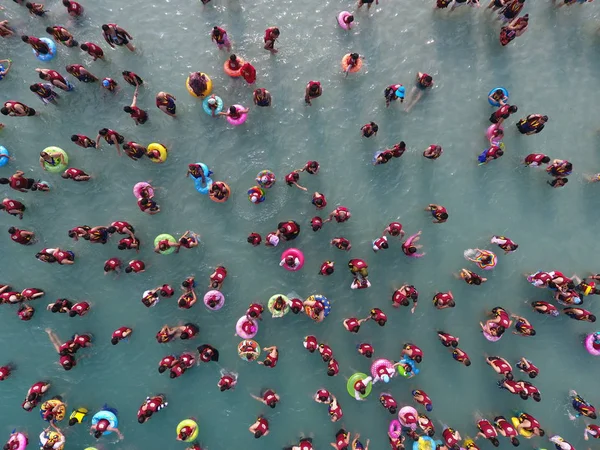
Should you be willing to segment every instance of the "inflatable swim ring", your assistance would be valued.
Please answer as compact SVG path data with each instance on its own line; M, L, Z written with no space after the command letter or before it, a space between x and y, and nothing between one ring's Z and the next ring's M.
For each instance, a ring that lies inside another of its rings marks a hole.
M501 87L494 87L488 94L488 102L489 102L491 106L498 107L500 106L500 103L496 101L491 100L489 97L497 90L501 90L504 96L504 100L508 99L509 95L509 93L505 88Z
M52 153L59 153L63 155L65 163L64 164L60 163L56 165L52 165L44 161L43 165L45 170L52 173L56 173L64 171L68 166L68 155L65 151L58 147L54 146L49 146L51 147L47 147L42 151Z
M362 58L359 57L357 64L348 71L351 73L355 73L359 71L362 67L363 63ZM350 52L342 58L341 63L342 70L345 72L348 68L349 64L348 65L347 60L350 56Z
M398 419L400 423L403 427L412 429L413 431L416 430L417 425L416 423L412 424L408 424L403 420L402 416L406 414L410 413L416 418L418 417L418 413L416 409L411 406L403 406L398 412Z
M4 77L3 73L2 75L1 72L2 72L6 69L5 68L1 63L0 65L0 79L1 81Z
M0 145L0 167L4 167L8 164L10 155L8 151L5 147Z
M258 359L261 353L261 349L259 345L256 341L252 340L242 340L238 345L238 354L240 357L242 359L249 362Z
M485 251L485 254L479 250L473 249L468 249L464 251L464 257L469 260L475 262L480 269L485 270L490 270L494 268L497 264L497 260L496 256L493 252L489 251ZM480 260L484 254L491 256L491 261L488 263L484 263Z
M234 126L238 126L244 123L247 119L247 113L242 113L239 118L235 119L234 119L227 115L227 119L228 123ZM237 112L238 111L244 109L245 109L242 105L236 104L232 106L235 107Z
M26 446L28 445L28 441L27 437L23 433L17 432L16 433L14 429L11 437L14 436L17 441L18 445L16 449L17 450L25 450Z
M380 380L388 383L393 375L389 375L385 378L378 376L378 369L383 367L389 370L386 372L393 374L394 370L393 362L383 358L381 358L374 361L371 366L370 370L372 377L376 380Z
M491 342L496 342L500 340L503 335L498 336L494 336L485 331L482 330L482 332L484 336L486 339L487 340ZM490 324L491 327L493 325L493 328L498 328L499 326L498 324Z
M412 368L411 372L406 372L404 367L401 365L397 366L397 370L402 377L410 378L418 374L419 374L420 370L416 367L416 364L414 360L406 356L402 356L404 357L399 361L405 364L409 364Z
M261 203L265 201L265 193L263 189L261 187L257 186L252 186L247 192L249 201L255 204L257 204Z
M588 335L587 336L584 342L585 347L589 354L593 355L594 356L600 356L600 349L596 349L593 344L594 344L595 338L596 333L592 333Z
M208 177L214 173L209 169L207 165L201 162L197 162L194 164L200 166L202 170L205 177ZM195 177L194 175L190 174L190 175L193 181L194 180L200 179L201 181L201 177Z
M312 301L316 300L321 302L323 304L324 308L323 312L321 313L322 317L319 321L323 320L324 318L328 316L331 311L331 304L327 297L320 294L316 294L308 297L307 300ZM315 319L315 315L312 307L306 305L304 308L306 314L313 319Z
M268 170L263 170L257 174L256 181L262 189L263 188L268 189L272 187L275 183L276 180L275 175L272 171Z
M156 150L158 151L160 155L158 158L149 156L150 160L155 163L161 163L165 162L168 156L168 152L167 148L163 145L159 143L151 143L147 148L148 151L152 151Z
M296 248L291 248L284 251L281 256L281 260L285 260L288 256L292 256L295 260L296 257L299 261L299 263L295 267L291 267L286 264L283 264L283 268L289 271L298 271L303 267L304 263L304 257L303 252Z
M275 294L269 299L268 304L268 309L271 313L273 318L278 318L282 317L287 314L290 310L289 304L289 300L287 296L280 294ZM278 297L282 297L285 303L283 311L278 311L274 309L274 303Z
M230 186L223 182L219 182L224 185L226 192L225 197L221 198L218 198L214 193L210 191L210 187L209 190L209 197L212 201L220 203L226 202L229 198L231 191Z
M526 438L530 438L534 434L528 430L522 429L518 431L520 435ZM521 423L517 417L511 417L511 422L516 431L519 428L517 428L520 424Z
M227 59L224 63L223 69L225 73L231 77L232 77L236 78L241 76L240 70L241 70L241 67L245 62L244 58L238 57L236 59L240 66L240 69L235 70L232 70L229 66L229 59Z
M142 198L141 193L142 189L147 188L148 193L150 197L154 197L154 190L152 186L149 183L145 182L139 182L135 184L133 188L133 193L137 200L138 199Z
M39 444L40 450L43 450L43 447L48 443L53 444L52 449L55 450L63 450L65 442L65 438L63 434L55 431L48 431L44 430L39 436Z
M355 398L355 392L354 385L357 381L366 379L369 376L363 373L357 372L350 377L347 382L347 391L352 398ZM360 398L364 399L368 397L372 390L372 382L368 382L366 388L364 395L359 393Z
M347 17L353 15L349 12L347 11L343 11L338 14L337 19L338 24L342 29L346 30L350 30L351 28L350 24L345 23L344 20Z
M189 84L189 81L190 77L188 76L186 80L186 87L190 95L197 98L199 97L203 98L212 92L212 81L208 75L204 73L201 72L200 74L205 76L207 80L207 87L205 91L199 95L196 95L192 89Z
M494 131L497 129L504 131L504 127L501 125L496 124L492 124L487 128L486 133L486 137L488 140L492 139ZM503 138L504 137L496 137L490 142L494 145L498 146L501 142Z
M413 445L412 450L435 450L437 446L436 442L430 437L428 436L421 436L418 441L414 442Z
M50 53L46 54L40 54L35 57L40 60L46 62L51 60L55 57L56 53L56 46L54 42L47 38L43 37L39 39L47 44L50 50ZM31 49L34 55L36 54L35 50Z
M258 322L254 319L248 318L247 316L243 316L238 319L236 326L236 334L240 337L244 339L252 339L257 334L258 330ZM244 322L248 322L252 324L254 328L254 331L250 333L246 333L243 328Z
M220 291L216 290L209 290L204 296L203 301L206 307L211 310L215 311L220 310L223 306L225 301L225 297ZM213 307L210 306L208 302L212 300L218 303Z
M60 400L56 399L51 399L42 403L40 407L40 414L42 418L47 421L53 421L57 422L63 420L66 414L66 407L64 403ZM57 411L54 412L51 420L44 418L46 412L53 409L57 407Z
M394 419L390 422L389 426L388 431L391 437L395 439L398 439L402 433L402 426L398 419Z
M160 241L167 240L171 243L177 243L177 241L172 235L164 233L157 236L154 241L154 245L155 247L158 245ZM164 251L160 251L159 253L163 255L166 255L171 254L176 250L174 247L170 247L170 248Z
M219 96L215 96L214 99L215 99L217 103L217 107L214 112L215 112L215 118L222 111L223 107L223 101ZM208 101L211 97L206 97L203 101L202 103L204 112L210 116L212 117L212 110L209 108Z
M194 441L197 437L199 433L199 429L198 425L194 420L190 419L186 419L184 420L183 420L177 425L176 430L177 436L179 436L181 429L187 426L193 428L194 430L191 436L188 436L188 438L183 440L183 442L190 442Z
M118 428L118 419L116 415L112 411L105 409L99 411L92 417L91 424L96 425L99 421L104 419L109 421L109 426L112 428ZM102 433L104 436L112 434L112 431L107 430Z

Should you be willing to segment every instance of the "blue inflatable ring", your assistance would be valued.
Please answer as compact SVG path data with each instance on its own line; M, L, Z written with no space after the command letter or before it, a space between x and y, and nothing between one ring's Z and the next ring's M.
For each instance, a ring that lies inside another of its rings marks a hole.
M50 49L50 53L46 54L40 54L36 57L40 60L46 62L51 60L55 57L56 53L56 46L54 42L47 38L43 37L39 39L47 44ZM31 49L35 56L36 53L35 50Z
M109 421L111 428L118 428L118 419L116 415L112 412L107 410L101 410L95 414L92 418L91 423L92 425L96 425L100 420L105 419ZM112 431L104 431L102 435L108 435L112 433Z
M217 103L217 108L215 111L215 115L217 115L222 111L223 107L223 103L222 99L218 96L214 97ZM208 100L212 97L207 97L203 100L202 104L204 110L207 115L212 116L212 112L208 105Z
M207 165L201 162L196 162L195 164L201 167L203 171L205 177L210 177L213 173L208 167ZM201 181L201 178L197 178L192 175L191 177L193 180L200 179Z
M7 165L9 161L9 157L10 155L8 151L5 147L0 145L0 167L3 167Z
M195 187L198 192L202 194L207 195L213 183L213 181L210 177L206 177L206 185L202 187L202 182L201 178L194 179Z
M1 63L0 66L0 79L1 81L4 77L5 76L1 73L5 70L5 68Z
M321 302L324 306L324 317L327 317L331 311L331 304L327 297L324 296L320 294L318 294L313 296L315 301L316 300L317 300Z
M497 90L501 90L505 98L508 99L509 95L509 93L505 88L501 87L494 87L488 94L488 102L489 102L491 106L498 107L500 106L500 103L496 101L491 100L489 97Z

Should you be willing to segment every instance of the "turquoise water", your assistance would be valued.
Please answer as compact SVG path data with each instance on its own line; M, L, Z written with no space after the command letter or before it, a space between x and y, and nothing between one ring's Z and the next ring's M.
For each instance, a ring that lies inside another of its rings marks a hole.
M36 411L27 414L19 407L29 385L41 379L52 381L51 395L62 394L69 408L84 406L93 411L106 403L118 409L123 441L111 447L112 436L95 443L85 427L66 428L67 448L142 449L185 448L175 441L175 427L183 418L196 417L201 427L199 440L208 448L276 448L295 443L301 434L314 436L315 449L328 448L340 424L330 424L325 407L310 400L318 387L330 388L344 407L343 427L371 439L372 449L386 449L389 415L373 396L359 404L346 394L345 379L357 371L368 371L370 362L354 350L359 341L373 343L378 357L398 358L403 342L415 342L425 353L420 375L411 380L395 379L387 387L400 404L412 404L411 389L424 389L435 402L431 416L441 433L443 422L459 430L463 437L476 435L474 415L477 410L489 418L523 408L538 419L548 434L558 433L582 449L583 421L568 421L568 389L575 389L596 405L598 363L581 346L583 336L597 328L592 324L536 315L527 305L533 300L549 299L549 293L529 286L520 275L540 268L584 275L598 271L593 224L598 218L597 186L586 183L582 174L599 172L595 85L599 68L596 4L554 10L550 1L529 2L530 30L504 49L498 43L498 26L484 10L433 11L432 1L386 3L355 15L359 25L349 34L336 27L335 16L353 4L261 1L251 5L235 1L146 3L146 1L85 3L86 15L80 22L69 18L59 1L48 1L48 18L29 18L26 9L6 0L2 14L19 32L42 37L49 24L63 24L80 40L100 43L109 58L94 62L77 49L60 48L58 58L42 66L18 38L1 40L0 57L16 61L9 76L0 83L2 100L17 99L43 112L37 118L6 118L0 141L16 157L0 174L8 177L16 168L52 183L53 192L20 194L3 187L3 195L23 201L28 209L22 222L3 213L1 224L35 230L40 242L34 247L20 247L3 237L3 284L44 288L47 297L34 301L37 312L32 322L19 322L15 307L3 305L1 363L13 362L18 368L1 386L0 430L7 438L13 428L28 432L33 445L44 426ZM257 341L280 348L280 362L273 370L239 360L234 325L249 303L290 291L304 298L319 292L333 300L333 311L324 323L314 325L304 315L262 320ZM174 286L194 274L203 293L213 267L222 264L230 271L223 290L228 302L220 312L210 312L201 303L188 311L179 310L172 298L149 310L140 303L142 291L168 282ZM235 128L203 114L200 101L188 96L183 83L190 71L206 71L226 104L250 105L252 89L265 86L273 96L272 108L252 108L246 125ZM113 97L96 86L77 83L75 92L61 94L60 106L42 106L27 87L37 80L35 66L64 70L65 64L82 63L99 77L110 76L120 81L123 89ZM520 111L508 121L505 157L486 166L476 166L491 112L486 92L498 85L506 86ZM496 376L484 362L484 354L498 354L514 363L524 355L542 370L534 383L542 392L542 403L526 402L495 387ZM83 150L69 142L72 133L94 136L104 126L143 144L160 141L171 149L164 165L118 157L112 147ZM471 288L451 275L469 264L462 258L464 248L487 248L492 234L505 234L521 245L517 253L503 256L485 286ZM264 235L287 218L300 222L303 231L293 245L303 249L307 264L299 273L289 273L277 266L282 248L252 247L244 241L252 230ZM122 219L134 224L143 246L139 254L117 251L115 238L104 246L70 241L66 231L76 225L102 225ZM539 334L529 339L508 335L493 345L480 336L478 322L497 304L530 319ZM201 365L173 381L155 370L162 356L194 349L207 342L221 350L220 364ZM208 35L215 24L228 29L236 53L253 62L259 74L256 87L225 76L221 68L227 54L216 49ZM369 246L389 222L399 219L409 234L421 230L426 257L416 261L406 259L393 239L389 250L374 254ZM188 162L203 161L234 190L231 200L219 205L198 194L184 175ZM76 332L92 332L95 344L72 372L64 372L44 331L49 326L64 340ZM417 70L433 74L435 86L408 115L397 102L386 109L382 92L392 82L411 86ZM545 172L519 165L526 154L539 151L571 161L576 169L565 189L550 189ZM37 154L49 144L67 150L73 166L93 175L89 183L75 183L40 171ZM352 220L313 233L307 224L316 213L309 200L315 190L326 194L330 209L341 203L352 210ZM190 228L203 238L200 248L167 257L153 254L150 243L161 232L179 235ZM134 89L121 82L120 71L133 70L145 79L138 104L151 114L148 124L136 127L121 108L130 103ZM200 335L193 341L158 345L153 337L163 324L199 323ZM320 358L302 348L302 338L309 333L332 346L341 374L330 379ZM101 43L100 24L115 21L135 36L136 54ZM152 180L162 212L152 218L138 211L131 189L136 182ZM61 297L92 302L92 311L82 319L53 315L43 309L47 303ZM252 205L244 195L261 169L273 169L279 180L262 205ZM391 318L384 329L367 322L358 335L349 335L340 324L345 317L366 316L372 306L380 306ZM391 292L406 281L419 288L421 301L415 314L391 308ZM102 275L103 262L113 256L144 259L148 267L145 274ZM457 364L437 341L436 328L457 335L473 362L470 368ZM372 289L351 292L347 260L362 256L370 265ZM40 264L33 257L38 248L59 246L76 252L74 267ZM138 425L135 413L148 394L166 393L170 405L147 424ZM515 120L530 113L548 114L550 121L541 135L522 137L513 127ZM323 167L317 176L300 176L309 193L284 186L283 176L313 158ZM404 139L410 151L384 166L371 166L372 152ZM154 95L165 90L178 97L178 119L172 119L154 108ZM365 56L364 71L345 78L338 67L341 57L352 50ZM437 312L428 301L436 291L453 290L458 307ZM240 373L237 389L221 394L216 386L220 367ZM264 29L274 24L282 29L275 57L261 48ZM445 205L451 214L448 223L436 226L422 209L431 202ZM246 430L261 412L270 420L271 435L256 441ZM267 386L277 391L283 399L274 411L251 399ZM322 82L324 94L308 108L303 103L304 87L310 79ZM110 345L111 332L124 324L135 329L130 342ZM419 153L433 142L443 146L445 153L437 162L423 159ZM352 251L346 254L327 245L335 235L351 239ZM380 125L377 137L361 139L358 128L372 119ZM322 260L336 260L336 273L328 278L316 276ZM547 440L531 440L533 447L549 447ZM598 314L592 298L584 306Z

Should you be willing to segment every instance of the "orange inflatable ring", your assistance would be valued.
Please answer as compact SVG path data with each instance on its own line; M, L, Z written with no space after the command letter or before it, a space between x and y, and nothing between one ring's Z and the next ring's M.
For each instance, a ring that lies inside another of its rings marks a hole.
M350 57L351 53L348 53L342 58L341 63L342 70L345 72L348 69L349 65L347 61ZM357 64L349 70L350 73L354 73L359 72L362 67L363 63L362 58L359 57Z
M209 192L209 198L214 201L220 203L226 202L231 194L231 190L229 186L225 183L223 182L219 182L223 184L227 192L225 196L223 198L219 198L213 193L212 188ZM218 182L213 182L213 187L215 183L217 183Z
M228 76L233 77L240 77L241 75L240 71L242 66L245 62L246 61L242 58L240 57L236 57L237 61L240 66L240 69L235 70L232 70L229 66L229 59L226 60L223 67L224 71Z

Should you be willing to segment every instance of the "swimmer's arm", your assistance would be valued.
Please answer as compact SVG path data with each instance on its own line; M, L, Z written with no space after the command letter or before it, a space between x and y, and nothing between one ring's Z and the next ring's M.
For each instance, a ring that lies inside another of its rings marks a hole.
M134 94L132 103L131 104L131 108L136 107L138 95L139 84L138 86L136 86Z
M252 394L250 394L251 397L256 400L266 404L266 402L260 397L256 396Z

